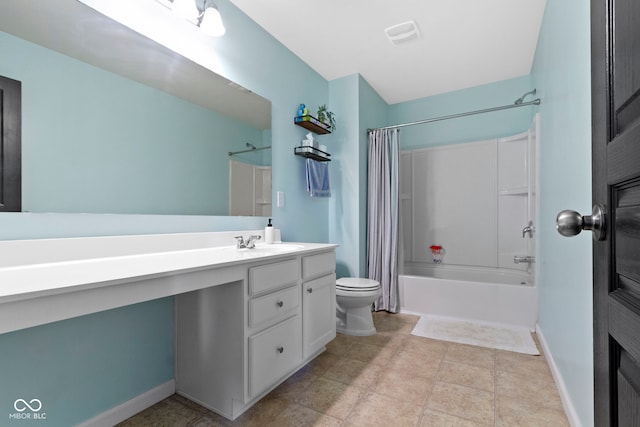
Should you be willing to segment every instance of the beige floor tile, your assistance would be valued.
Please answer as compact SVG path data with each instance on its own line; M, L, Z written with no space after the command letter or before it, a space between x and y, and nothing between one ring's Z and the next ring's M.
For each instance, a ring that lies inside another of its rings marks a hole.
M425 404L433 386L432 380L405 372L391 369L385 369L381 374L371 390L376 393L422 406Z
M357 404L350 415L347 419L344 425L357 427L372 426L392 426L397 427L412 426L416 426L419 420L421 412L421 407L408 402L386 396L379 395L375 393L367 393Z
M487 427L491 424L484 424L464 419L448 414L427 410L423 416L419 427Z
M177 399L171 397L160 402L148 409L127 420L117 425L121 427L138 427L173 426L177 427L186 426L192 421L195 421L203 415L203 411L191 408L184 405Z
M495 350L487 348L455 343L451 343L448 348L445 357L444 357L446 361L470 364L471 365L482 366L487 368L494 369L495 365Z
M330 368L326 372L323 377L346 384L366 388L375 382L382 368L381 366L347 358L343 358Z
M341 425L342 421L298 404L292 403L276 416L272 421L267 424L263 424L263 426L274 427L331 427L337 427Z
M268 395L271 398L276 398L293 401L315 380L318 376L309 370L305 369L301 369L281 384Z
M519 399L541 406L551 407L558 409L562 409L562 403L560 397L553 379L544 375L535 376L525 375L509 372L497 372L497 387L496 389L497 397L503 397Z
M305 366L299 370L301 371L305 371L313 375L317 375L318 376L323 374L331 367L341 360L342 356L338 356L334 354L325 352L319 355Z
M360 345L355 345L346 353L345 357L352 359L384 366L390 361L397 351L395 348L387 347L381 347L365 344L358 344Z
M406 335L399 335L392 333L379 332L373 335L365 336L361 336L353 337L353 341L355 346L362 344L370 345L387 348L396 349L401 347Z
M199 418L189 423L187 427L223 427L232 426L231 422L227 420L216 414L211 413L209 414L204 414Z
M296 403L325 414L342 420L346 418L360 398L364 395L366 389L354 386L349 386L339 382L323 378L320 378L312 384L297 398Z
M497 407L498 419L496 425L502 427L509 427L513 426L526 427L569 427L568 421L562 409L540 406L533 402L529 402L520 398L502 397L497 398Z
M453 415L476 422L493 425L495 420L494 411L494 397L493 393L463 386L436 381L428 405L428 409Z
M442 341L435 340L427 338L410 335L405 340L401 349L403 351L429 356L433 358L443 359L448 349L449 343Z
M374 325L378 333L379 332L392 332L398 334L409 334L413 329L414 325L406 322L401 319L396 319L392 317L386 317L374 316Z
M535 356L512 352L497 350L496 353L496 370L516 373L533 378L540 376L545 376L551 378L551 373L544 357L542 356Z
M289 406L292 402L287 400L274 397L268 394L268 396L259 401L234 421L231 425L246 427L263 427L273 420L276 416Z
M494 370L488 368L460 363L442 361L443 362L437 375L438 380L445 382L466 386L492 392L494 391Z
M326 353L333 354L333 355L342 356L348 352L354 343L353 337L348 336L343 334L337 333L335 339L329 343L326 347Z
M398 351L386 367L388 369L392 369L404 372L409 374L427 378L433 377L437 374L442 359L437 357L402 351Z
M233 422L229 421L182 397L174 395L120 424L125 427L140 426L195 426L199 427L240 426L244 427L285 426L404 426L439 427L522 426L564 427L568 425L557 390L544 357L527 355L435 340L409 335L418 317L378 312L373 314L378 333L363 338L338 334L326 351L300 370Z

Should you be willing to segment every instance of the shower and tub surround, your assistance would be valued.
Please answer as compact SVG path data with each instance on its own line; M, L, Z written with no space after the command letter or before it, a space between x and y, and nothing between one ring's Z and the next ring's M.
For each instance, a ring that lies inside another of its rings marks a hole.
M400 279L402 291L402 311L522 325L533 328L536 320L537 296L534 281L536 199L536 156L538 117L528 131L509 137L490 140L406 151L401 153L401 197L403 221L404 272ZM433 251L439 247L446 247L446 258L433 258Z
M514 264L514 257L531 257L535 255L536 187L536 121L530 130L510 137L483 141L404 151L401 154L400 199L402 204L402 233L404 261L432 263L432 253L436 247L446 248L445 264L510 269L532 272L527 263Z
M293 373L324 350L324 346L335 337L335 245L310 243L258 245L253 249L237 249L232 243L235 235L261 235L262 229L240 232L200 233L6 241L0 243L0 334L140 302L176 295L176 378L85 422L90 425L114 425L176 391L231 419L238 416ZM47 413L55 413L55 405L49 404Z

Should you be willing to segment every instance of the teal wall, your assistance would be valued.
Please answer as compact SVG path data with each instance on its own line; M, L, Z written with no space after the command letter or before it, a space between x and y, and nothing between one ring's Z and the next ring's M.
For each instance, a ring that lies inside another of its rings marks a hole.
M589 3L578 0L548 0L543 20L531 76L543 102L540 107L541 134L540 139L540 211L538 217L537 277L539 293L539 325L564 381L575 412L583 426L593 425L592 270L591 235L587 233L569 239L561 237L555 230L555 217L560 210L573 209L583 213L591 212L591 128L590 51L590 18Z
M22 154L23 210L35 212L136 213L223 215L229 212L229 177L227 151L246 150L246 141L262 147L264 132L191 103L6 34L0 33L0 74L22 81L22 103L23 113Z
M529 128L536 107L528 106L484 114L470 116L420 125L401 128L401 149L406 150L423 147L468 142L507 136L516 134ZM393 105L389 107L389 119L391 123L397 124L410 122L513 104L516 99L533 88L530 76L521 77L442 94ZM528 96L527 102L535 98Z
M70 426L97 415L173 378L173 299L169 298L6 334L0 335L0 377L1 381L0 408L11 408L14 400L26 396L38 396L46 406L48 426ZM274 207L274 224L282 228L283 239L292 241L326 242L328 234L328 199L310 199L304 190L304 161L292 154L293 148L305 135L304 129L291 125L299 102L314 106L328 103L328 82L310 68L227 1L221 0L219 6L227 27L226 35L212 43L222 68L216 72L272 101L273 191L284 191L286 204L281 208ZM81 214L43 213L0 213L0 239L13 239L256 229L264 227L264 218L234 218L218 216L177 215ZM54 88L37 95L23 86L26 101L23 106L24 143L54 144L50 138L40 142L50 131L40 122L48 105L51 115L61 104L66 108L64 125L74 127L67 116L83 117L85 107L101 108L72 90L68 95L77 105L62 99L49 99ZM132 102L148 97L171 102L175 114L179 100L168 101L167 96L58 54L32 46L12 55L30 55L39 50L59 70L48 82L54 87L60 78L66 86L74 75L65 76L65 72L82 74L82 78L108 83L110 89L122 93L126 87L137 93ZM6 43L9 37L2 34L0 73L37 83L31 69L36 63L24 62L20 70L10 70L5 49L27 46L24 42ZM124 121L123 134L141 132L133 123ZM99 126L112 117L112 112L122 106L113 106L94 126ZM55 130L60 137L67 136L69 131L61 123ZM108 95L93 87L89 87L93 95L105 99ZM21 379L6 387L6 379L13 379L21 372ZM68 150L68 156L78 155L76 150ZM207 132L201 127L194 136ZM220 157L227 161L226 148ZM210 114L194 109L196 115ZM25 420L15 424L30 425Z
M51 426L71 426L92 417L108 408L105 404L122 402L135 397L173 378L174 358L173 340L169 338L173 329L173 297L135 305L0 335L0 376L2 383L0 390L1 426L14 426L42 425ZM19 397L28 401L37 397L42 403L41 413L46 414L46 420L17 420L8 418L10 413L14 413L13 404Z
M336 273L338 277L367 277L366 256L367 166L368 146L367 129L386 124L388 105L360 75L352 75L330 82L329 92L331 109L338 117L337 129L332 135L333 142L329 147L336 156L330 166L332 187L334 191L330 204L329 217L329 241L340 245L337 249L337 261Z

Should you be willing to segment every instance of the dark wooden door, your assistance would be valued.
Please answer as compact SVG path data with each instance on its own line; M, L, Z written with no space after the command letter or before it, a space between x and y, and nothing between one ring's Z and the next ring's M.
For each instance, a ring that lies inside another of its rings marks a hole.
M595 379L595 426L640 426L640 9L640 0L591 0L592 86L593 201L607 205L607 239L594 243L594 357Z
M0 212L15 211L21 211L21 82L0 76Z

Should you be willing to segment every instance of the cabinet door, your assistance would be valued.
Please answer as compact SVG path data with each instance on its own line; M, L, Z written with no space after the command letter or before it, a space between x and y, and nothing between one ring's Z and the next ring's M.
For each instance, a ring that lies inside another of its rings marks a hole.
M336 336L336 306L335 285L336 277L334 273L311 281L303 283L303 330L304 358L306 359L312 356L319 351Z

